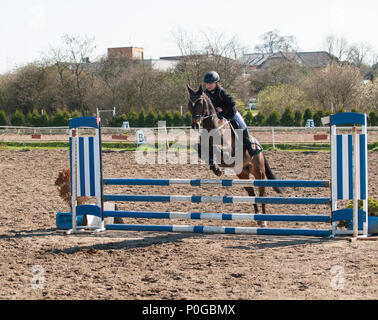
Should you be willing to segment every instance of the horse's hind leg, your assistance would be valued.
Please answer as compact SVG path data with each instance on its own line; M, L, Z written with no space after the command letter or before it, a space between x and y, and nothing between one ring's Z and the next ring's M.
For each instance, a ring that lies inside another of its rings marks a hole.
M249 196L253 197L257 196L256 195L253 187L245 187L243 188L247 191ZM255 214L258 214L258 207L256 203L253 204L254 208Z
M251 172L255 178L255 179L260 180L265 180L267 177L265 171L264 160L262 159L258 159L258 157L255 157L252 161L253 164L251 168ZM266 191L265 187L259 187L259 196L261 197L265 197L266 195ZM266 214L266 206L264 202L262 205L262 214ZM262 222L258 224L265 227L267 226L267 222L263 221L260 221Z
M241 173L237 175L239 178L240 179L249 179L250 171L249 172L249 167L246 168L245 167ZM244 187L244 188L247 192L249 196L254 197L256 196L255 192L253 187ZM256 203L253 204L254 208L255 214L258 214L258 207ZM262 227L263 223L262 221L258 221L258 225ZM265 211L265 208L264 209Z
M259 195L260 197L264 197L266 196L265 187L260 187L258 188L259 190ZM267 227L267 222L265 221L260 221L258 222L259 226L266 227ZM262 206L262 214L266 214L266 207L265 203L262 203L261 208Z

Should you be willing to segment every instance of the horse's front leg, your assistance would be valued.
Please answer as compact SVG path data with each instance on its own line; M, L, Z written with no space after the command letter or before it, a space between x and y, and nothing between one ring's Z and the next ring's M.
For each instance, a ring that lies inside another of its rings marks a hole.
M220 176L222 175L222 171L221 171L218 166L214 161L214 157L213 146L214 145L210 144L209 151L209 158L210 170L212 170L213 171L215 175Z
M214 163L212 151L209 151L209 157L207 158L205 154L204 156L201 152L201 144L199 143L197 147L197 151L198 157L206 162L208 161L208 162L210 166L210 170L212 170L217 176L221 176L222 174L222 173L218 166ZM203 156L205 157L202 157Z

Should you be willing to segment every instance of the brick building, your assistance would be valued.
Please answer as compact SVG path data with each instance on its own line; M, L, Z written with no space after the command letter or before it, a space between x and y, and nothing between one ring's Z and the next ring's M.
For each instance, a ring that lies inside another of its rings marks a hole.
M115 48L109 48L107 49L108 57L126 57L139 60L144 60L144 50L143 48L133 47L119 47Z

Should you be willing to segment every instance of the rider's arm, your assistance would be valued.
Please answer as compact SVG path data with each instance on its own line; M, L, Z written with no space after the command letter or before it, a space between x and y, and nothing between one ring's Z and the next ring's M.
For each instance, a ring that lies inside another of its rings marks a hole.
M222 114L224 114L226 118L230 119L233 118L236 112L236 108L235 105L236 105L235 101L231 95L229 94L223 89L220 93L221 96L223 109Z

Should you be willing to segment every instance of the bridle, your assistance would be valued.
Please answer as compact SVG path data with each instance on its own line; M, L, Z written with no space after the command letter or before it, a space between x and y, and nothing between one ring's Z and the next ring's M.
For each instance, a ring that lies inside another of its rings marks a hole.
M210 117L210 115L209 113L205 114L206 111L208 111L207 104L205 97L204 97L202 93L201 96L197 99L194 101L190 100L192 99L190 97L189 100L192 105L193 110L198 101L202 100L202 105L203 109L201 114L192 114L192 119L196 119L200 118L200 122L201 121L205 119Z

